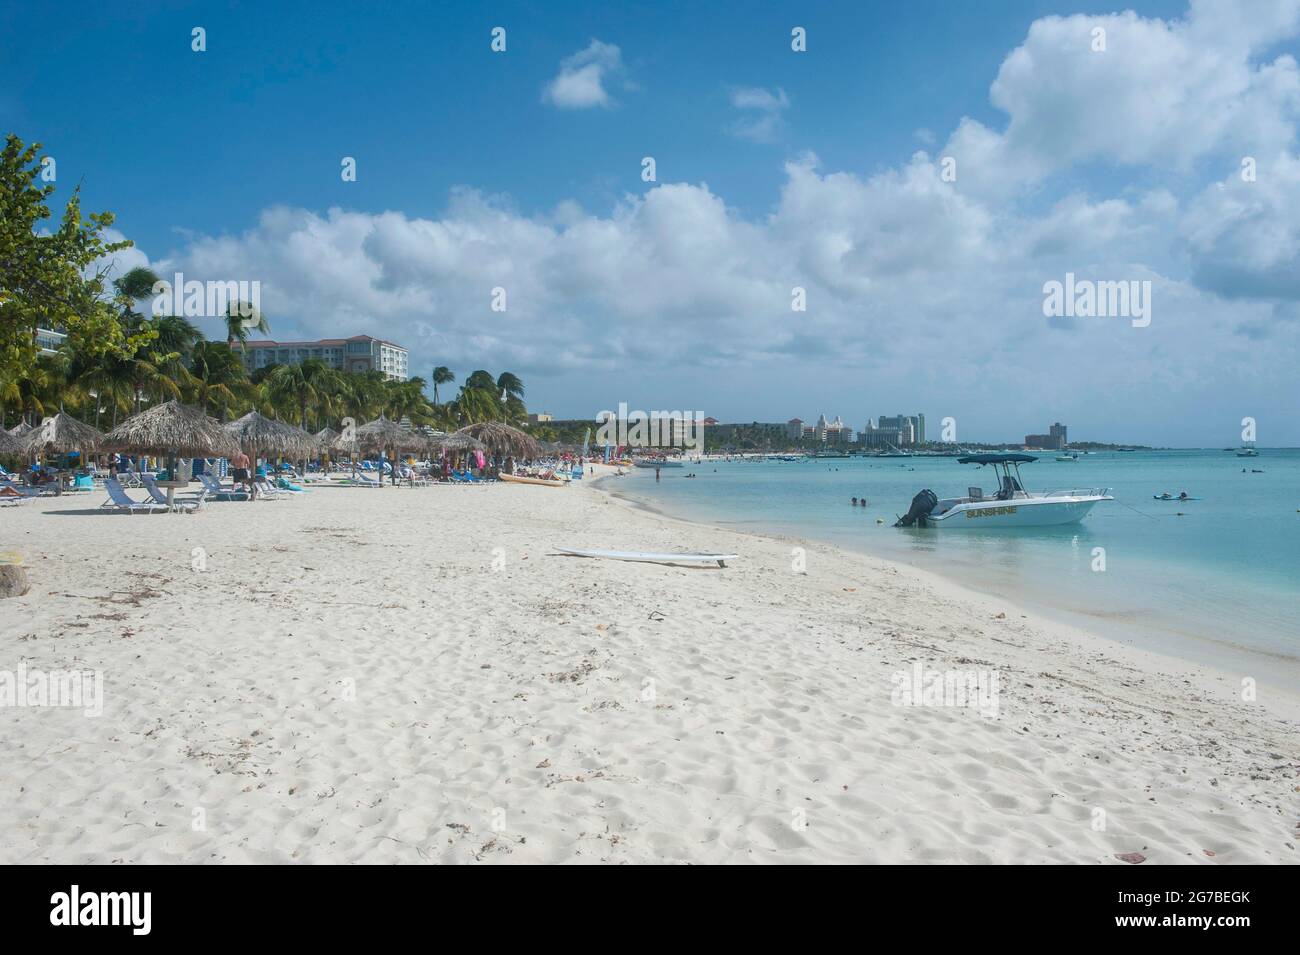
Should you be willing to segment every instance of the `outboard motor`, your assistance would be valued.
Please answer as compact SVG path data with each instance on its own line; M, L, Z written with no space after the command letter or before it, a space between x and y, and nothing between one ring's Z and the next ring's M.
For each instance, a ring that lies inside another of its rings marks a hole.
M909 527L915 525L922 527L926 527L926 519L938 504L937 495L929 489L922 489L914 498L908 513L896 522L895 527Z

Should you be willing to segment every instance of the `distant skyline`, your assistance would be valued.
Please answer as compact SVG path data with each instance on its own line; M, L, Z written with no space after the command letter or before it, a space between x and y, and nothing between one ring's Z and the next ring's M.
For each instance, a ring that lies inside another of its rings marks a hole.
M57 159L59 203L80 182L86 211L111 210L135 247L118 261L202 280L258 280L273 340L375 335L409 348L411 373L428 378L433 366L515 372L525 380L529 410L582 419L614 406L697 409L724 422L841 415L856 431L868 417L925 411L932 432L951 415L960 441L1006 441L1066 421L1073 440L1222 448L1239 443L1242 417L1257 419L1259 446L1300 446L1300 152L1300 0L1224 3L1034 2L776 5L656 3L601 6L395 4L379 17L351 4L231 5L201 3L61 4L56 23L42 7L10 5L0 12L0 124ZM1150 321L1044 314L1045 287L1047 284L1150 282ZM806 52L791 50L793 28L806 31ZM204 29L206 51L192 51L193 28ZM339 174L345 158L356 160L356 182ZM200 320L208 336L224 338L217 320ZM496 288L506 290L506 311L492 310ZM504 28L505 52L491 49L496 28Z

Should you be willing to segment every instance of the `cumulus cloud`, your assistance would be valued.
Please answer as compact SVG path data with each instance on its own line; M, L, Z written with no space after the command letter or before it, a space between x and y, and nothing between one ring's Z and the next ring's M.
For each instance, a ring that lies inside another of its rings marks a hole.
M1201 159L1272 153L1292 146L1300 107L1300 72L1289 54L1258 64L1259 53L1300 30L1300 0L1279 0L1272 4L1252 5L1249 17L1223 3L1194 3L1186 19L1171 21L1143 18L1132 12L1099 16L1047 17L1033 22L1023 43L1006 57L990 90L990 102L1009 117L1002 133L969 118L962 120L943 152L957 159L962 188L1001 199L1023 192L1054 172L1092 161L1184 172ZM1105 49L1095 49L1094 31L1104 29Z
M582 109L613 106L614 101L606 88L607 81L623 71L621 52L618 46L593 39L586 48L561 61L559 73L543 87L542 101L562 109Z
M729 130L734 136L756 142L768 143L775 139L783 121L783 114L790 104L785 91L779 87L773 90L756 87L741 87L732 90L730 98L732 107L742 111L744 115L730 124Z

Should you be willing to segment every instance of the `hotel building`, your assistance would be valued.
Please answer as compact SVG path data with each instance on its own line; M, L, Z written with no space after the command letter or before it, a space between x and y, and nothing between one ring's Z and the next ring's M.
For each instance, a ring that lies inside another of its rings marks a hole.
M279 342L268 340L249 341L244 344L242 354L245 370L250 374L259 369L278 364L297 364L308 358L318 358L330 367L346 373L355 373L373 370L381 371L389 379L405 380L409 378L409 354L406 348L387 341L363 335L342 339L327 339L311 341Z
M822 413L815 424L808 424L797 418L789 420L786 424L786 435L792 441L815 440L827 444L847 444L853 441L853 432L843 422L839 415L831 422Z
M886 447L890 445L900 447L925 443L925 418L924 413L910 416L899 415L893 416L879 416L877 425L868 420L866 426L859 436L862 444L869 447Z
M1048 435L1034 434L1026 435L1024 445L1029 448L1062 450L1068 445L1067 427L1058 422L1050 426Z

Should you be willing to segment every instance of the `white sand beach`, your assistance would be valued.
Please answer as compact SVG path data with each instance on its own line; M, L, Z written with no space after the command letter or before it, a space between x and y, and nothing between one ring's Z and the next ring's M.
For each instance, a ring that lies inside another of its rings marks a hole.
M597 863L1123 863L1115 855L1138 852L1150 863L1292 863L1297 861L1297 701L1261 685L1257 701L1242 700L1242 681L1259 673L1214 671L1131 650L909 569L814 543L749 535L673 520L620 502L587 482L560 490L516 485L370 489L318 487L299 500L209 504L197 515L126 516L97 511L102 491L0 509L0 550L22 554L33 586L27 595L0 602L0 671L100 670L103 676L103 715L50 706L0 708L0 862L9 863ZM963 706L896 706L893 678L916 664L997 678L996 716ZM554 546L659 551L729 551L741 556L722 570L554 556Z

